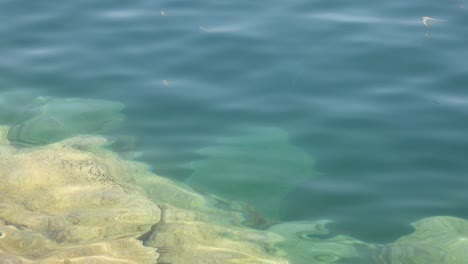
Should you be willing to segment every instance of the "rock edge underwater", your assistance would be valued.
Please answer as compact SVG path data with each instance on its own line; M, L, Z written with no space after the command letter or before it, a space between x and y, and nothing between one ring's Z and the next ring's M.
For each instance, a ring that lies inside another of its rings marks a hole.
M144 164L123 160L113 153L99 146L106 142L105 138L90 136L81 136L40 147L16 149L6 140L7 127L1 127L0 148L0 176L2 180L0 187L0 263L194 263L249 263L288 263L283 258L265 252L264 247L271 241L278 239L275 235L234 226L235 222L242 221L242 215L237 212L222 211L211 205L210 201L186 188L146 171ZM151 198L159 199L160 193L172 193L160 202ZM148 193L135 182L144 182L146 189L153 191ZM173 202L180 207L171 204L170 199L177 199Z

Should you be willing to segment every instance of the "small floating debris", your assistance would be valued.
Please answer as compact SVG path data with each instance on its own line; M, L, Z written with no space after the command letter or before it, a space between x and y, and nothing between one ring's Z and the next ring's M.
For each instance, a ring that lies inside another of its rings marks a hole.
M162 11L160 12L161 16L166 16L166 12L164 11Z
M199 27L202 31L203 30L207 32L210 32L207 28L201 26Z
M169 86L169 84L167 80L164 80L162 81L164 86L167 87Z
M447 22L447 20L439 19L434 18L426 16L421 17L422 19L422 23L427 27L428 27L433 24L435 23L446 22Z

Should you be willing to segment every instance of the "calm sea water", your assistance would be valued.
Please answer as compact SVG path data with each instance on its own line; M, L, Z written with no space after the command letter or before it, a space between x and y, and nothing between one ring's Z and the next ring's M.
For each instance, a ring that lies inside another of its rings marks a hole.
M274 127L287 132L290 144L313 158L315 173L304 176L301 184L284 184L291 187L278 207L282 220L332 219L331 230L370 242L386 243L411 232L410 223L427 216L446 215L468 218L468 161L468 48L468 4L458 0L372 1L316 0L268 1L189 1L185 0L139 1L25 1L1 0L0 5L0 91L22 91L37 95L94 98L119 101L125 104L126 124L119 132L137 138L135 149L142 152L139 159L152 165L158 174L184 181L194 173L193 162L204 158L199 150L216 144L220 139L236 137L255 127ZM448 20L426 26L421 21L422 16ZM271 171L281 171L284 165L279 161L267 165ZM245 177L230 176L225 182L245 181ZM221 166L219 185L223 182Z

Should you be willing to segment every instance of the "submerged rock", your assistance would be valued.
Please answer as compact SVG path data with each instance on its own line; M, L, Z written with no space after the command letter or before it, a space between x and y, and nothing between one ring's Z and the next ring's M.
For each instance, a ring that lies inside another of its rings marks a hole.
M219 263L272 264L287 264L287 261L271 255L267 253L263 245L268 236L256 236L257 231L231 227L211 223L205 220L202 214L195 211L175 208L167 205L162 207L162 220L155 226L154 233L145 244L146 245L158 248L161 255L158 260L162 263ZM244 238L251 237L250 241Z
M345 235L331 233L326 227L328 220L287 222L271 226L268 231L281 235L281 240L272 243L273 246L283 251L290 264L334 263L359 264L455 264L468 263L468 221L460 218L445 216L437 216L422 219L411 224L416 230L412 233L402 237L392 243L383 245L367 243Z
M339 234L331 234L326 226L331 220L321 220L317 221L308 221L286 222L271 226L268 231L281 235L282 239L272 244L276 247L279 248L285 252L291 264L301 264L338 263L347 263L351 259L360 258L361 254L359 248L363 246L366 247L368 246L363 242L348 236Z
M236 226L243 216L240 212L223 210L212 206L214 202L181 185L148 172L143 164L122 160L114 153L99 147L108 143L106 139L93 136L79 136L41 147L23 148L4 155L0 161L0 263L61 263L132 263L226 263L249 264L256 263L287 264L286 260L274 254L274 247L268 246L271 241L280 239L275 234ZM0 146L8 146L8 140L2 140ZM136 182L144 184L146 192Z
M372 256L375 263L382 264L398 264L402 263L429 264L457 264L468 263L468 221L463 219L446 216L437 216L422 219L411 224L415 230L413 233L403 237L390 244L379 246L372 250Z
M7 139L7 135L9 128L8 126L0 126L0 158L4 156L8 156L13 154L16 150L10 143Z
M315 175L313 158L304 151L290 143L287 132L278 128L267 128L253 128L250 134L238 136L222 138L214 145L201 149L197 152L205 158L192 162L191 167L194 171L186 183L196 189L207 193L211 193L229 200L238 200L249 204L263 216L271 218L278 218L281 201L293 187Z
M289 263L278 256L272 253L279 249L269 246L272 242L280 239L278 235L268 232L255 230L244 227L242 223L245 219L244 213L231 205L220 205L220 201L209 196L204 196L181 184L165 178L157 177L146 170L145 164L132 163L133 170L139 171L136 178L136 182L143 187L151 198L159 203L162 211L162 219L153 228L152 232L144 237L144 244L159 249L161 263L235 263L256 264L265 263L276 264ZM222 209L221 206L226 206L227 210Z
M35 106L35 96L28 92L20 91L14 91L0 92L0 125L11 125L17 122L21 122L33 116L38 110Z
M154 263L158 255L154 249L143 247L137 237L150 230L152 225L160 221L160 208L145 196L144 191L132 184L133 178L117 160L76 149L65 143L27 150L0 159L0 177L2 181L0 188L0 234L0 258L13 258L35 260L35 263L115 263ZM70 141L76 143L80 140Z
M116 127L123 121L124 117L120 112L124 107L122 103L109 101L92 99L49 97L38 97L34 104L28 105L31 109L30 117L15 124L11 127L8 133L8 141L33 145L44 145L82 134L96 134L106 132Z

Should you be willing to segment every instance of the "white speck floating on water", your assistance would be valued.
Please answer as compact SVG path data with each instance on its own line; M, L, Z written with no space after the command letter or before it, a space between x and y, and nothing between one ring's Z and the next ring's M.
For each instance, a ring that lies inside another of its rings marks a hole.
M447 20L433 18L428 16L424 16L420 18L422 18L422 22L426 27L430 27L429 26L436 23L447 22Z
M210 31L206 28L201 26L198 28L204 31L208 32Z

